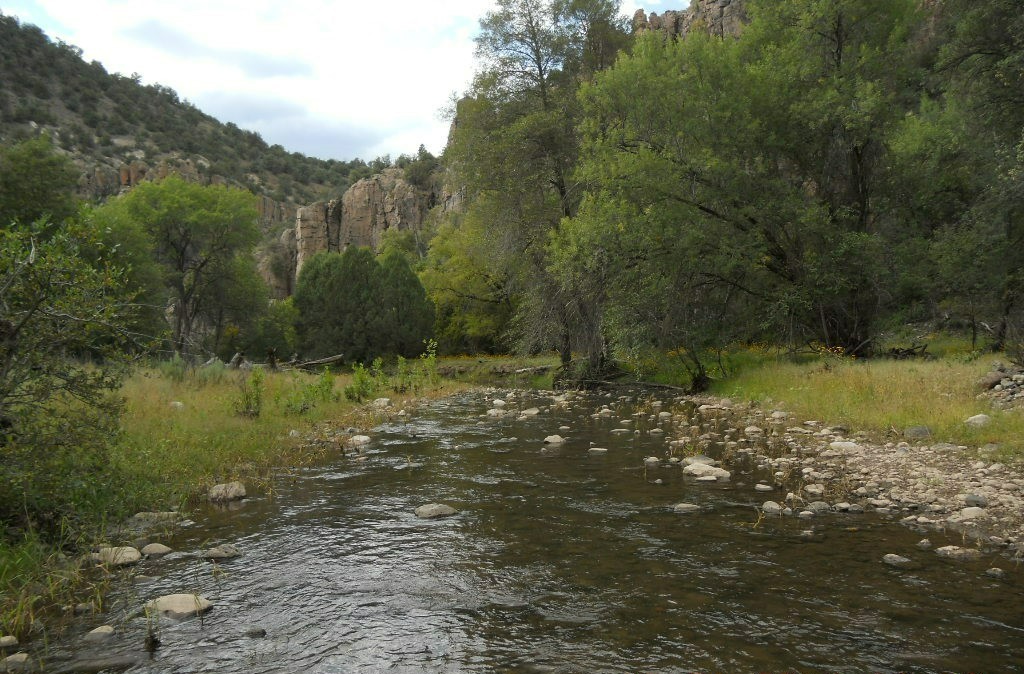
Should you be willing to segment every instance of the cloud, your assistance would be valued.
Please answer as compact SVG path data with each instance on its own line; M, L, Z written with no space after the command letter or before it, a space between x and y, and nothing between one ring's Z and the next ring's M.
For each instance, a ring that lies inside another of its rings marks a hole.
M302 77L312 75L314 71L309 64L297 59L276 57L258 52L218 48L202 44L186 34L155 19L149 19L121 31L124 36L161 51L175 58L198 59L230 64L236 66L249 78L262 79L277 77Z
M245 126L300 119L306 115L306 110L299 104L257 93L220 91L202 93L194 102L201 110L225 122L233 122L238 125Z

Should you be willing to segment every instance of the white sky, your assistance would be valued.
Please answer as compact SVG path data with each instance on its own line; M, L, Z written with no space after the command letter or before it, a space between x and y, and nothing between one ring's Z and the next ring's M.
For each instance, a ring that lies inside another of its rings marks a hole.
M442 151L449 128L441 113L453 96L466 90L474 74L473 39L482 16L497 5L493 0L392 0L387 3L344 0L91 0L1 0L0 11L40 27L51 37L81 47L86 61L99 60L110 73L140 74L143 83L167 85L208 114L261 134L266 142L320 158L350 159L414 153L422 142L435 155ZM630 16L638 6L660 12L661 0L622 0L622 12ZM667 1L666 7L683 9L689 0Z

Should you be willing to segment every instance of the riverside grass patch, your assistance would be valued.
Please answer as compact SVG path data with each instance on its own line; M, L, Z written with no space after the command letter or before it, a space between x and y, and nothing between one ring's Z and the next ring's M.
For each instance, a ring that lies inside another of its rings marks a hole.
M718 395L750 400L784 409L800 419L814 419L826 423L840 423L854 430L863 430L881 439L901 441L906 427L927 426L932 432L931 442L949 442L974 448L995 443L1006 458L1024 458L1024 410L996 410L982 394L978 381L999 357L994 354L990 357L925 360L856 360L844 358L825 358L813 362L791 363L780 360L766 360L742 370L729 379L715 382L712 392ZM993 421L977 429L964 423L966 419L977 414L988 414Z

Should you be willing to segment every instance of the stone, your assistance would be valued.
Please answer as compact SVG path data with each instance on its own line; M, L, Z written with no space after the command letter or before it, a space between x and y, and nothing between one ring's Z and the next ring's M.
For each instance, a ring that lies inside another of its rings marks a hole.
M253 638L265 638L267 635L267 630L259 626L250 626L245 628L244 633L246 637Z
M702 464L713 465L717 464L717 461L706 455L698 455L694 456L685 457L681 460L684 466L688 466L694 464Z
M219 484L211 487L208 493L208 497L211 502L222 503L233 501L240 500L246 497L246 490L244 485L238 481L234 481L229 483Z
M783 510L782 506L778 503L774 501L767 501L762 504L761 509L764 514L769 515L777 515L781 514Z
M417 517L423 519L432 519L446 517L455 515L458 511L450 506L443 504L428 504L417 507L414 512Z
M959 519L963 521L987 518L988 514L983 507L968 507L962 509L959 514Z
M814 513L824 513L829 512L833 509L829 503L822 501L814 501L807 505L806 509Z
M759 427L751 425L744 429L744 434L750 436L760 435L763 434L763 430Z
M987 425L991 422L991 417L985 414L977 414L966 419L964 423L969 426L977 428L983 427Z
M810 496L820 496L824 494L825 488L822 484L808 484L803 487L803 492Z
M926 426L910 426L905 429L903 435L909 439L922 439L930 437L932 434L930 428Z
M391 398L382 397L376 399L371 403L373 408L380 409L385 409L391 406Z
M0 671L10 671L13 672L26 670L29 662L29 654L24 652L21 652L10 655L2 660L3 667Z
M608 452L608 448L592 447L587 451L591 454L595 454L596 455L600 454L604 454Z
M93 642L101 642L110 639L114 634L114 627L109 625L104 625L94 629L87 633L84 637L85 640Z
M11 635L7 635L0 637L0 649L9 649L17 647L19 642L17 638Z
M655 456L649 456L644 461L645 465L650 466L659 466L661 463L661 459Z
M232 544L222 544L206 550L202 552L202 558L207 560L216 561L221 561L235 558L241 556L241 552L238 547Z
M856 443L848 441L837 441L829 443L830 449L838 451L852 453L863 451L863 447Z
M919 541L916 545L919 549L926 550L930 549L933 545L929 539L926 538Z
M172 552L172 549L165 545L158 543L151 543L142 548L141 553L148 557L160 557Z
M688 514L698 512L702 509L697 504L683 503L679 503L674 506L673 509L674 512L682 514Z
M1005 576L1005 572L1001 569L997 567L994 567L986 570L985 574L990 577L995 578L1002 578Z
M508 414L507 411L502 408L495 407L491 409L487 410L486 415L492 418L503 418Z
M360 448L366 446L371 442L371 437L364 435L358 434L350 437L346 442L346 446L353 448Z
M766 484L760 483L755 486L755 490L761 492L767 492L775 490L773 486Z
M899 567L905 566L911 563L911 559L894 554L885 554L882 561L887 565Z
M724 469L704 463L695 463L683 467L683 474L692 475L699 478L712 476L718 479L730 479L731 473Z
M168 404L171 408L177 411L183 410L186 406L180 401L173 401Z
M529 408L522 411L520 415L527 416L537 416L540 412L539 408L533 407L534 408Z
M157 613L170 618L180 619L202 614L213 608L213 603L201 595L180 593L158 597L145 605L148 613Z
M554 445L561 444L565 442L565 438L559 435L556 434L545 437L544 442L546 444L550 444Z
M936 552L939 556L959 561L975 561L981 558L981 552L973 548L965 548L951 545L938 548Z
M494 399L492 402L493 407L496 408L504 408L506 405L506 401L499 399Z
M704 476L697 477L696 480L698 482L718 482L719 477L715 475L702 475Z
M96 555L96 561L106 566L117 567L131 565L135 564L140 561L142 555L138 549L128 546L118 546L116 547L106 547L100 548Z

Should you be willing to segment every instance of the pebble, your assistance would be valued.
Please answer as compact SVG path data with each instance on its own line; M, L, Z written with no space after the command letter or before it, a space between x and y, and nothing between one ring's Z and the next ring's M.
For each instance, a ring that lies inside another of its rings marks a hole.
M607 448L596 447L592 447L587 451L592 454L604 454L608 452Z
M11 635L6 635L1 637L0 638L0 649L8 649L12 648L17 647L19 642L17 638Z
M926 538L919 541L916 545L919 549L926 550L930 549L933 545L929 539Z
M546 444L561 444L566 440L561 436L556 434L545 437L544 442Z
M244 635L250 638L263 638L267 636L267 632L264 628L257 626L250 626L245 629Z
M673 508L674 512L682 514L687 514L697 512L701 510L700 506L694 504L686 503L678 503Z
M762 504L761 509L764 514L769 515L776 515L781 514L783 509L781 505L774 501L767 501Z
M968 507L978 507L983 508L988 506L989 502L986 496L979 494L968 494L965 498L965 502Z
M973 548L965 548L950 545L938 548L936 552L939 556L959 561L974 561L980 559L982 553L978 550Z
M1001 569L997 567L994 567L986 570L985 574L990 577L995 578L1002 578L1005 576L1005 572Z
M989 517L984 508L978 507L968 507L962 509L959 514L960 520L972 520Z
M29 659L29 654L24 652L20 652L7 657L2 661L4 666L3 671L18 671L25 666Z
M141 553L151 558L160 557L172 552L171 548L165 545L158 543L151 543L142 548Z
M755 490L761 492L769 492L774 490L773 486L766 484L760 483L755 486Z

